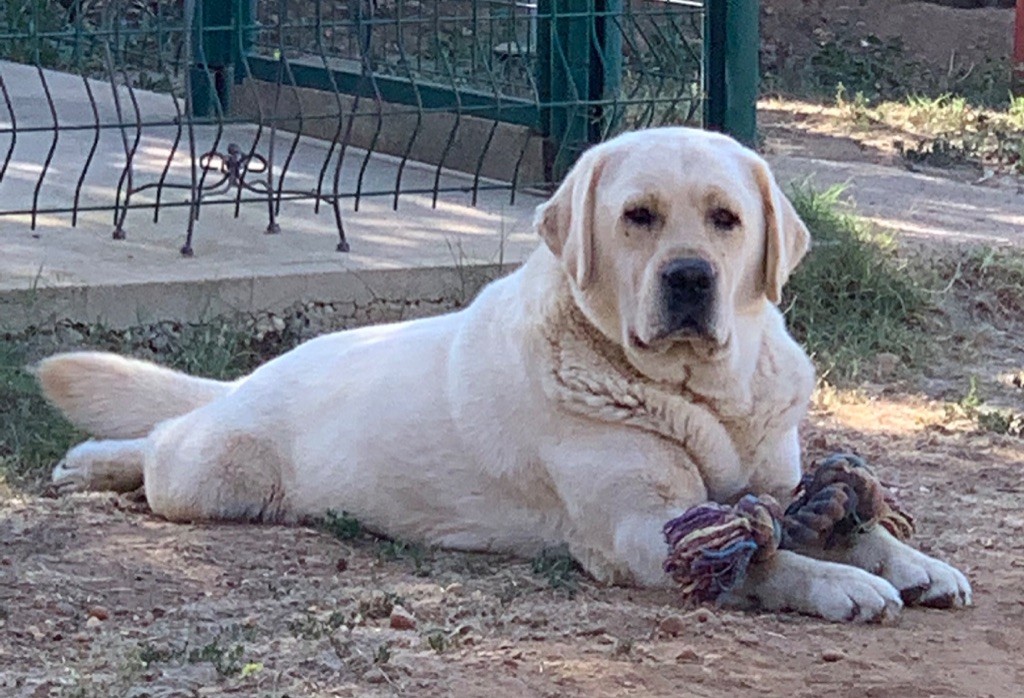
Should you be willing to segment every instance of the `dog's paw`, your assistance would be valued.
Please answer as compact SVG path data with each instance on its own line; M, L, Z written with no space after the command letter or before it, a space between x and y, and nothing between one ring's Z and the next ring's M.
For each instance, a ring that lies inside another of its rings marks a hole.
M809 597L814 613L832 621L863 622L881 622L895 620L899 616L903 606L900 593L889 581L860 569L843 565L831 565L812 580Z
M59 496L87 490L88 478L86 469L81 462L71 457L70 453L54 466L51 476L51 481L48 491L53 494Z
M885 579L850 565L816 559L787 550L780 550L773 558L752 567L742 586L729 594L725 601L739 605L749 602L764 610L793 611L821 617L834 622L883 622L897 620L903 607L899 591Z
M970 584L965 575L953 566L924 554L904 544L902 549L893 549L878 569L878 573L889 581L898 589L905 604L947 609L972 605L972 592Z

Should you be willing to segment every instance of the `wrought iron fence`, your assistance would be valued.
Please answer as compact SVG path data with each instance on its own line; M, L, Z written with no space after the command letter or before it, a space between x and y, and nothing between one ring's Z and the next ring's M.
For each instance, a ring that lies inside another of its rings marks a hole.
M343 204L371 197L419 193L438 198L449 192L510 191L548 187L557 182L583 149L622 130L669 123L705 124L751 139L756 78L757 0L594 0L220 0L6 0L0 16L0 215L27 216L34 229L40 216L65 216L73 226L84 211L111 211L113 238L125 238L128 211L149 208L155 222L167 207L189 208L182 254L190 255L201 208L214 205L267 207L267 233L278 233L282 201L304 200L333 209L341 252L350 249L343 227ZM398 157L393 181L384 186L366 178L369 163L380 153ZM411 160L433 166L433 185L409 187L402 175ZM302 161L318 160L309 177L294 173L297 153L311 142L319 147L303 152ZM57 177L74 177L61 189L52 186Z

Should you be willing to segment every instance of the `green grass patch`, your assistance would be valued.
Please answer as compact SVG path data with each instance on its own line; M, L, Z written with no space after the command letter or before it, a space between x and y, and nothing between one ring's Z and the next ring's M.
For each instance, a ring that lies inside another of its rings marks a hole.
M841 199L843 187L836 187L817 192L802 184L792 190L790 198L812 233L812 248L787 285L783 306L790 329L814 359L821 376L831 382L848 383L864 376L865 370L879 353L896 354L905 365L912 366L921 360L927 344L923 336L923 319L930 305L927 293L914 279L897 255L892 235L855 216Z
M86 438L45 402L32 375L25 368L46 355L74 349L95 349L139 357L199 376L228 380L244 375L265 361L294 347L300 339L287 331L255 333L246 318L220 318L194 324L166 322L123 330L111 330L100 325L62 324L47 332L32 330L13 335L0 335L0 489L39 490L48 479L50 470L70 446Z
M62 457L69 446L84 437L47 404L40 393L34 377L24 370L28 359L26 347L17 342L0 340L0 485L17 489L37 489L47 477L54 464Z

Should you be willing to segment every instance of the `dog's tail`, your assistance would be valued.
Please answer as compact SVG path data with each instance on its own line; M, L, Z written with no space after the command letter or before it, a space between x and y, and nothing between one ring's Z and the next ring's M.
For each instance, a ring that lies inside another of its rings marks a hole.
M144 361L98 352L73 352L53 356L45 359L32 368L40 383L45 397L77 427L98 438L127 439L144 437L161 421L185 414L231 392L235 384L194 377Z

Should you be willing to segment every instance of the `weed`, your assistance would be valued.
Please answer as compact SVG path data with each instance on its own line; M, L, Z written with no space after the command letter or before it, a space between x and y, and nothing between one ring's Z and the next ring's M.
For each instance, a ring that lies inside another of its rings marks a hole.
M946 410L947 418L965 417L974 421L981 431L1018 437L1024 437L1024 413L1017 413L1008 409L988 408L979 388L977 378L972 375L969 379L968 388L964 395L954 404L947 405Z
M565 591L571 599L579 589L578 577L580 570L579 565L564 547L544 549L532 560L531 566L534 574L544 577L551 588Z
M328 510L323 518L316 522L317 527L326 532L341 540L347 541L356 539L363 535L364 529L358 520L342 510L340 514L332 510Z
M377 559L383 561L391 561L406 560L413 563L413 575L421 577L428 577L432 572L430 565L430 550L421 545L392 539L380 539L377 544Z
M166 663L184 657L186 653L184 649L179 649L171 647L158 647L147 642L141 645L137 653L137 657L144 667L148 667L153 664Z
M364 618L372 620L381 619L389 617L396 605L404 606L404 599L400 596L391 592L374 592L369 599L363 599L358 602L358 614Z
M330 635L345 624L346 618L345 614L340 611L333 611L326 618L322 618L311 612L307 611L300 619L288 621L288 628L292 635L301 639L312 640L321 638Z
M892 236L849 213L841 202L842 186L816 192L799 185L791 193L791 200L812 233L812 249L787 286L783 305L789 325L795 337L802 342L816 363L822 378L834 381L849 382L859 377L878 353L891 353L900 357L904 365L913 365L923 357L927 343L921 340L923 316L929 307L926 292L912 279L896 255Z
M229 648L220 646L219 639L215 639L201 648L188 653L187 659L189 663L200 663L207 662L211 663L218 673L223 676L233 676L239 674L245 665L241 661L244 654L244 648L239 644Z
M444 653L448 648L450 643L446 633L440 629L435 629L427 633L425 637L427 644L432 650L438 654Z
M989 316L999 316L1018 319L1024 311L1024 256L1015 248L982 248L969 251L957 260L957 268L954 273L954 288L969 295L974 302L975 309Z
M373 663L378 666L387 664L390 660L393 654L391 648L392 644L390 641L386 641L377 646L373 654Z
M1024 437L1024 413L1015 413L1011 410L991 409L977 412L975 418L978 427L984 431L1018 437Z

